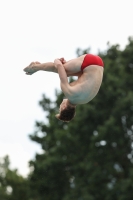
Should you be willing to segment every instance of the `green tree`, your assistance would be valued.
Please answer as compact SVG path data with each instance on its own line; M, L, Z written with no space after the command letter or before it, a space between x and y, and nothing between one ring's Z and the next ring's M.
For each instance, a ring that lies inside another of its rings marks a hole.
M133 140L133 42L132 38L129 38L128 43L124 50L121 50L119 45L112 45L108 44L107 50L98 54L103 58L105 65L105 71L102 85L98 94L92 101L85 105L81 105L77 106L77 113L75 119L69 123L64 123L55 119L55 114L58 110L60 104L62 100L63 94L56 91L56 101L53 102L44 95L39 104L47 115L47 123L37 121L35 127L35 132L29 137L34 141L40 144L43 151L43 154L36 154L35 160L30 162L30 164L32 171L29 176L30 186L32 191L32 198L35 200L68 200L72 199L77 200L132 200L133 198ZM77 55L81 55L90 51L90 49L83 50L79 49L77 51Z
M10 163L9 158L10 157L6 156L5 157L1 159L0 164L0 200L30 200L29 196L30 196L29 188L28 179L23 177L20 175L18 173L16 169L15 170L11 170L10 167Z

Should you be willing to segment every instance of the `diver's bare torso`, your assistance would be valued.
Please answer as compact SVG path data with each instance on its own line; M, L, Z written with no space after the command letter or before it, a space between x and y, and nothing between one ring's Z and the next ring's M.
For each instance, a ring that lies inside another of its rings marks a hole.
M68 98L69 101L73 104L83 104L87 103L93 99L96 95L98 92L102 82L104 68L101 66L93 65L91 65L87 67L83 70L83 73L79 76L77 80L71 83L70 82L71 90L71 94Z

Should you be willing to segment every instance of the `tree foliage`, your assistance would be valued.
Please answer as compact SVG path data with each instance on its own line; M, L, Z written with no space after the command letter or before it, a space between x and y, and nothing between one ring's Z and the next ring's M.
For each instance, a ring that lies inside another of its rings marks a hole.
M0 159L0 200L25 200L30 200L28 179L23 177L20 175L18 173L16 169L15 170L11 170L10 167L10 163L9 158L8 156L4 156L6 157Z
M23 199L28 200L68 200L72 199L77 200L99 200L103 199L108 200L133 200L133 112L133 39L129 38L127 46L121 51L119 44L111 45L108 42L107 50L98 54L103 58L105 66L103 81L102 85L98 94L92 101L85 105L81 105L77 106L76 117L69 123L64 123L55 118L55 114L58 113L59 106L62 100L63 96L62 92L56 91L56 100L52 101L44 95L39 103L46 115L47 121L36 121L34 133L30 135L31 140L41 145L42 153L36 155L34 160L30 161L31 172L27 179L19 175L16 170L9 169L9 160L6 156L4 162L0 162L0 199L5 200L19 200ZM80 49L77 50L77 56L91 52L89 48L84 50Z
M77 111L75 119L69 123L64 123L56 119L55 116L63 97L62 93L56 92L56 100L54 103L44 95L40 103L40 105L47 114L48 123L40 122L36 121L36 131L29 137L34 141L40 144L43 151L43 154L37 154L35 160L30 162L33 170L29 177L30 182L30 186L33 191L33 200L41 200L45 199L50 200L68 200L72 199L83 200L99 200L103 199L110 200L129 200L133 199L133 130L133 42L132 38L129 38L128 43L124 50L121 50L119 45L112 45L108 44L107 50L103 52L99 52L99 54L103 59L105 66L104 76L102 85L98 94L92 101L85 105L81 105L77 106ZM90 49L83 50L77 49L77 56L90 52ZM41 131L42 136L39 135Z

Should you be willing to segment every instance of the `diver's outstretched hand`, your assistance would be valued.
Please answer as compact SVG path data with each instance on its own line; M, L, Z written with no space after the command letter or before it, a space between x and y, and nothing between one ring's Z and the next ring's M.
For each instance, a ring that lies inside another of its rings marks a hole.
M37 61L35 62L31 62L30 65L25 68L24 69L25 73L26 71L26 75L32 75L34 73L38 71L38 69L37 64L41 64L41 63Z

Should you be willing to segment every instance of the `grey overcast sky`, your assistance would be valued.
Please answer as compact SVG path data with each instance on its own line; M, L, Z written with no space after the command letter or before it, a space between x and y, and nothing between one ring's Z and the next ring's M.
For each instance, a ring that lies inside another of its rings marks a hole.
M133 35L133 21L132 0L6 0L4 1L0 0L0 7L0 77L0 157L4 157L7 153L10 157L12 168L17 168L20 174L25 175L28 173L28 161L34 158L35 152L41 152L40 146L30 141L27 135L33 132L35 120L45 120L44 114L38 105L38 101L42 98L42 94L46 94L49 98L54 99L54 95L55 89L60 90L59 83L59 79L57 74L45 72L39 72L31 76L26 76L22 69L32 61L36 61L37 60L41 62L53 61L55 58L63 56L68 60L76 57L76 49L79 47L83 49L91 47L91 53L97 54L99 48L101 50L106 50L106 45L109 40L111 44L119 43L122 49L128 42L128 37Z

